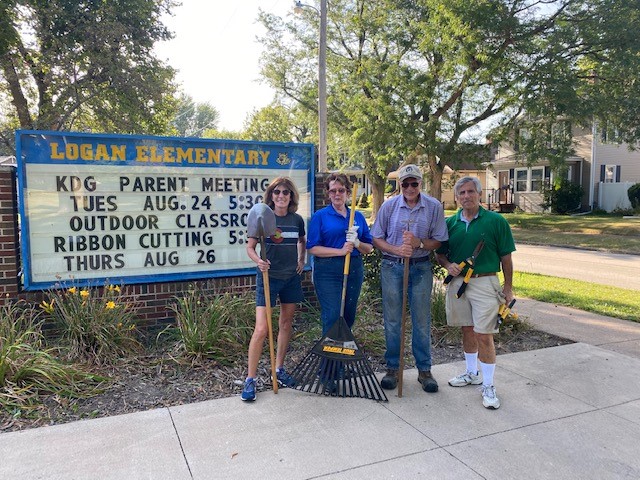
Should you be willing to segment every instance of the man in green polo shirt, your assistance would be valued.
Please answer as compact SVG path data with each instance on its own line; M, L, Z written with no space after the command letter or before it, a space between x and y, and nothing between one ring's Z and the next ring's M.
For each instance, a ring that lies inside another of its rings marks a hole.
M485 210L480 204L482 188L480 181L474 177L464 177L455 182L454 193L462 208L457 213L446 220L449 238L437 251L438 262L455 278L447 285L446 312L448 325L462 327L463 345L467 371L448 381L451 386L481 385L483 404L486 408L496 409L501 406L493 384L496 356L493 335L498 332L498 311L500 304L513 300L512 283L513 269L512 256L515 246L510 227L506 220L498 213ZM461 268L460 264L470 257L481 241L485 243L474 262L473 273L463 294L456 298L467 271L467 265ZM504 274L504 286L500 285L497 275L501 268ZM482 376L478 370L479 361Z

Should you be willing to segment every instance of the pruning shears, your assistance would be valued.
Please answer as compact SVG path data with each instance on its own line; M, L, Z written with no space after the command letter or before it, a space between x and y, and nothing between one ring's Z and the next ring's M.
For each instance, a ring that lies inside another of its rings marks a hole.
M512 299L510 303L508 305L506 304L502 304L499 306L497 323L498 327L500 326L503 321L504 320L505 320L510 313L512 308L516 302L516 299Z
M475 261L477 257L483 248L485 243L484 240L480 240L476 246L471 256L466 259L458 264L461 269L468 265L468 269L465 275L464 280L458 291L456 295L457 298L460 298L463 294L473 273ZM453 275L449 275L445 278L444 283L445 285L449 283L453 279Z

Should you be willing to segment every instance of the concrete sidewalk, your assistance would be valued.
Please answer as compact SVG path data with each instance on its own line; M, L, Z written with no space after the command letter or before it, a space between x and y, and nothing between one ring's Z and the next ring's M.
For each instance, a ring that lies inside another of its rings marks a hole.
M445 381L465 368L462 362L434 366L433 371L441 386L439 393L427 395L419 387L416 370L405 372L404 395L400 400L392 391L386 404L355 398L332 398L284 389L277 394L262 392L254 404L245 404L236 397L0 435L0 479L247 479L309 479L313 478L358 479L418 478L463 479L640 479L640 359L636 348L640 339L640 324L608 319L531 301L519 300L518 313L531 312L531 323L553 334L565 332L590 341L539 350L499 356L495 382L503 405L497 412L483 409L479 392L474 387L450 388Z

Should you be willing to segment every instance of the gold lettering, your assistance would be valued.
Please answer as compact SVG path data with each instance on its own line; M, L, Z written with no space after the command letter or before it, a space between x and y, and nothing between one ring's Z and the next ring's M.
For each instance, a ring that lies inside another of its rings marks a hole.
M188 163L192 163L192 148L187 148L186 150L178 146L177 151L177 162L187 161Z
M113 160L117 160L124 161L126 160L126 146L124 145L111 145L111 155Z
M251 165L258 165L259 160L258 159L258 151L254 150L249 150L248 153L248 164Z
M107 150L106 145L102 144L98 144L96 147L95 156L95 160L111 160Z
M175 163L175 148L173 147L165 147L163 150L164 156L163 158L165 163Z
M77 160L79 157L79 149L77 144L67 144L66 147L66 155L68 159L73 160Z
M233 150L229 149L228 149L221 150L226 157L226 158L224 163L228 165L232 164L232 156L234 152Z
M51 158L55 160L63 160L64 158L64 153L58 151L58 143L54 142L53 141L50 145L51 149Z
M136 146L136 150L137 154L136 161L143 162L147 162L149 161L148 152L147 154L148 147L144 146Z
M220 163L220 151L219 149L213 150L214 149L209 149L207 150L209 162L207 163L216 163L218 166Z
M83 160L94 160L92 146L89 144L81 144L80 147L80 158Z
M151 158L151 162L154 163L159 163L163 161L162 155L159 155L157 151L157 146L151 146L150 148Z
M203 148L195 148L194 153L195 151L195 163L200 164L204 164L208 162L206 162L205 153L205 149Z
M245 154L243 150L239 150L237 151L236 152L235 163L236 165L241 164L246 165L246 163Z
M269 151L259 151L260 155L262 158L262 165L264 166L268 165L268 163Z

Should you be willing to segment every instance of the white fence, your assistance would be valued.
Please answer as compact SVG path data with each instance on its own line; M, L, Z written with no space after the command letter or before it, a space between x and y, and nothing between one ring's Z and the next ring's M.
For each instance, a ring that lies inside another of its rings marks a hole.
M598 186L598 207L608 212L618 209L622 210L631 208L631 204L629 200L627 191L635 183L631 182L608 183L600 182Z

